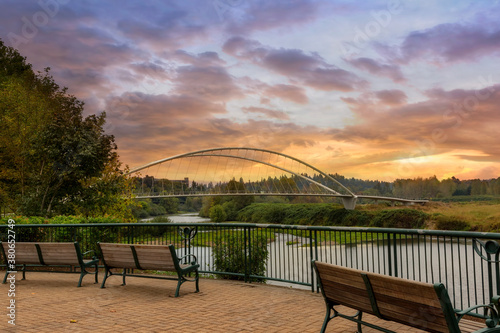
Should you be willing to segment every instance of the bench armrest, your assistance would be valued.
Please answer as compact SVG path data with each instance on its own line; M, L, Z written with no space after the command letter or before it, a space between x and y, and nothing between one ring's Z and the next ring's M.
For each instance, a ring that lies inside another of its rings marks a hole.
M188 254L186 255L185 255L181 257L178 258L179 262L185 258L189 257L193 257L194 259L194 261L189 262L193 265L195 265L197 263L197 259L195 255L193 254Z
M457 322L459 322L464 316L468 314L474 310L481 308L485 308L490 310L490 317L485 320L486 326L490 328L492 328L496 327L499 323L499 315L497 311L498 305L498 300L497 298L496 303L497 304L494 303L486 305L479 305L471 307L462 311L460 311L456 312L457 318Z
M91 253L95 253L95 252L94 250L91 250L87 251L83 253L82 254L82 259L86 254ZM97 256L93 255L92 258L93 260L98 259Z

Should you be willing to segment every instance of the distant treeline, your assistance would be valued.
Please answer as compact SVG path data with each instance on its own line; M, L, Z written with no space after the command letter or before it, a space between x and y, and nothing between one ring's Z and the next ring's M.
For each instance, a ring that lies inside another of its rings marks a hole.
M397 179L393 182L389 182L374 180L365 180L353 178L348 178L338 174L331 174L329 178L317 173L311 176L303 174L317 182L334 189L340 189L332 178L336 180L356 194L397 197L409 199L441 199L457 197L500 196L500 178L484 180L477 179L463 180L453 177L439 181L436 176L427 178ZM166 188L171 186L174 192L178 194L193 194L201 192L230 193L252 192L253 193L278 192L282 189L286 189L291 193L310 192L310 184L300 177L283 175L279 177L263 179L259 181L246 182L242 177L238 180L233 179L226 183L208 184L202 184L194 181L185 183L176 182L165 179L156 179L150 175L143 178L135 178L136 187L149 192L161 194Z

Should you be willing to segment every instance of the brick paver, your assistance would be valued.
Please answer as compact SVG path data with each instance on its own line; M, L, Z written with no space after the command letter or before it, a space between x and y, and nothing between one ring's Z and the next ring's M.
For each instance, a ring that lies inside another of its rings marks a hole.
M7 323L8 285L0 285L0 332L7 332L198 332L319 332L324 316L325 307L321 295L309 291L254 283L250 284L235 281L204 279L200 280L200 293L194 293L194 283L185 283L181 288L180 297L174 298L176 282L152 279L127 278L127 286L121 286L121 277L112 277L107 281L105 290L92 283L92 277L87 276L81 288L76 287L78 275L46 273L27 273L27 280L16 282L16 328ZM336 319L329 323L327 332L356 332L356 324L342 319ZM399 332L422 332L394 323L383 323L379 319L366 315L365 319ZM367 328L364 332L376 332Z

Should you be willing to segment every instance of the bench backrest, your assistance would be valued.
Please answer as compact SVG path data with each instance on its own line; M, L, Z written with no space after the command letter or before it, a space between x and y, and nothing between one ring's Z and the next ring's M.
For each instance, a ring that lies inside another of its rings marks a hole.
M15 242L15 258L16 264L34 264L38 265L42 264L49 265L80 265L78 249L79 249L78 245L74 243L52 243L20 242ZM2 243L2 245L6 254L8 253L8 243Z
M134 245L138 260L142 269L153 270L160 270L175 271L176 269L172 255L170 250L168 246L160 245Z
M325 300L334 304L341 304L360 311L372 314L384 319L393 321L435 333L448 332L460 332L454 316L453 309L446 290L442 284L435 285L367 272L355 269L315 261L314 264Z
M137 269L134 257L129 244L102 243L98 243L99 247L101 251L103 260L106 265L111 268L118 268Z
M15 242L15 260L16 264L41 264L39 258L38 251L36 247L36 243L24 242ZM9 250L8 243L2 241L3 250L6 256L7 255Z
M368 281L371 286L378 310L381 318L409 325L430 332L459 332L458 326L450 330L444 311L435 290L435 286L431 284L419 282L388 276L370 273L367 273Z
M80 264L76 249L74 243L37 243L41 251L44 264L49 265L75 265L75 266Z
M315 264L316 270L318 274L323 295L326 299L334 304L347 306L361 311L367 313L374 314L369 295L364 281L359 271L354 269L347 268L316 261Z
M163 245L122 244L108 243L99 243L104 263L110 268L125 268L132 269L155 270L176 271L176 255L174 259L170 248L169 246Z

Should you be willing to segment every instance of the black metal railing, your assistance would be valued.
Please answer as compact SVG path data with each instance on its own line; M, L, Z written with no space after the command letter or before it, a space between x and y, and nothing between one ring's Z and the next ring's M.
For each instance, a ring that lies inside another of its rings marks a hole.
M313 292L317 290L316 281L311 264L312 259L393 276L430 283L441 282L446 285L456 309L464 309L472 305L489 303L492 296L500 293L500 244L500 233L488 233L400 229L298 226L266 224L232 223L128 223L122 224L15 225L16 242L29 241L56 242L79 241L83 252L90 250L97 251L96 242L142 243L147 244L174 244L181 255L190 253L196 256L204 274L235 278L247 281L264 281L309 286ZM7 240L8 225L0 225L0 240Z

